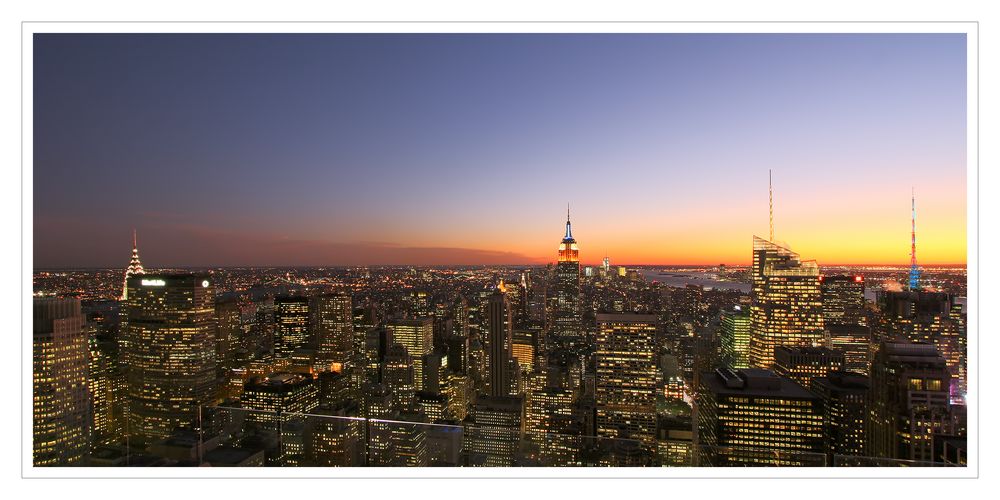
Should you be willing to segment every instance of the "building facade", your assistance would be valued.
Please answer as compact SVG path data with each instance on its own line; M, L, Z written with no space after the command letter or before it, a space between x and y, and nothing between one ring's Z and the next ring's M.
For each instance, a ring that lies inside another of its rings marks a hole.
M597 436L636 439L652 447L655 443L656 417L655 405L656 397L657 361L656 356L657 316L637 314L597 314L598 336L596 349L596 378Z
M215 402L217 384L214 309L214 289L211 276L202 274L147 274L129 278L126 366L129 410L128 433L133 445L146 443L169 436L177 428L197 427L200 407Z
M781 246L755 236L753 253L752 276L752 298L750 316L751 328L749 364L754 368L771 369L774 363L774 348L782 345L797 346L822 345L825 336L818 264L812 261L801 261L799 255Z
M33 466L81 466L89 450L91 425L88 388L88 373L89 351L80 301L75 299L36 298L33 302L33 343L32 347L33 367Z

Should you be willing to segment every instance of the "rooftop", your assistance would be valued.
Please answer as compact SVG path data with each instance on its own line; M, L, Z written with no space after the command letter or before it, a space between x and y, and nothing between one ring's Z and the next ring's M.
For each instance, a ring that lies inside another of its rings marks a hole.
M703 382L713 394L780 397L802 399L813 399L817 397L791 379L781 377L769 370L757 369L747 369L735 370L727 368L721 368L713 372L703 372L702 377Z

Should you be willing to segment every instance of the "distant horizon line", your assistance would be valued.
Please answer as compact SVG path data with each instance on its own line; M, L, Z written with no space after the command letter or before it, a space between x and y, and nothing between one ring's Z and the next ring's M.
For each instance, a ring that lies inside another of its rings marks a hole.
M438 268L461 267L478 268L501 267L546 267L557 262L546 263L471 264L371 264L277 265L270 264L262 265L188 265L145 267L152 270L161 269L167 270L174 269L254 269L259 268L282 269L358 268ZM610 264L610 267L678 267L703 268L724 266L729 267L749 267L753 263L736 264L724 263L712 264L676 263L628 263L626 264ZM125 269L129 266L45 266L43 267L34 267L33 271L68 270L106 270ZM842 267L891 267L910 268L910 263L870 263L860 264L838 263L836 264L819 264L819 268ZM929 268L968 267L968 263L934 263L917 265L922 268ZM581 267L602 267L603 263L589 264L581 263Z

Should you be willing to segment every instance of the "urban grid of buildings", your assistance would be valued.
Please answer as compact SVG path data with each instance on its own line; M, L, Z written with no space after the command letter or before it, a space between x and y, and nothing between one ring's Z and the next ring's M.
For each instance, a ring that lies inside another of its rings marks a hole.
M667 286L640 268L612 267L607 256L599 266L583 266L568 214L554 266L438 268L220 269L201 271L151 271L140 262L136 238L122 286L122 273L36 272L33 325L34 466L965 466L966 315L954 288L929 285L934 273L917 268L915 254L901 291L879 286L874 301L865 298L872 274L831 274L770 238L753 237L750 268L714 268L716 278L750 287ZM117 287L111 296L97 297L89 285L103 279Z

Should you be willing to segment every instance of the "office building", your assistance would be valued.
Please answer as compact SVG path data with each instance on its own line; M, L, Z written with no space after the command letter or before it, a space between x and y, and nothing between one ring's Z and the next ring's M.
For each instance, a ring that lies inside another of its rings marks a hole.
M310 298L302 296L286 296L274 298L275 315L274 323L275 327L274 352L276 357L290 357L294 351L306 347L309 341L310 327Z
M89 447L91 414L89 406L88 379L89 349L80 302L75 299L35 298L33 302L32 344L33 418L33 466L82 466Z
M484 339L488 377L486 384L489 396L506 396L512 394L514 388L512 384L514 374L510 372L513 359L511 354L512 332L512 313L505 292L505 287L502 281L490 296L487 306L486 323L486 335Z
M186 429L198 426L199 408L215 402L217 384L214 303L214 289L211 276L202 274L146 274L130 277L128 284L126 360L129 414L128 431L132 445L140 445L167 437L178 428Z
M469 442L469 448L473 454L480 455L484 460L483 465L493 467L514 466L523 431L523 398L513 396L484 396L479 398L475 405L474 416L474 427L466 429L466 435Z
M260 428L277 431L281 425L299 414L312 412L319 404L319 389L312 378L307 375L296 373L279 372L271 374L264 379L253 379L246 384L241 400L242 407L247 410L245 417L247 421L261 424Z
M581 426L573 409L578 397L573 391L555 387L546 387L528 392L526 399L525 420L526 438L536 446L538 451L538 459L543 466L570 466L578 463L581 443Z
M865 306L865 284L864 277L860 275L822 275L820 279L820 283L824 324L853 325L866 325L866 320L864 312Z
M428 317L413 319L396 319L388 321L387 328L393 341L403 346L412 359L413 365L415 391L423 390L424 371L423 362L423 357L431 353L433 349L433 318Z
M832 349L841 353L844 358L844 370L868 375L873 343L870 326L845 324L826 324L825 328Z
M354 352L354 335L352 297L345 294L322 294L313 299L312 310L314 317L315 333L317 341L317 361L322 371L330 371L343 372L353 377L355 357Z
M945 360L931 344L895 342L885 342L880 347L874 358L871 370L871 388L869 393L868 450L872 456L878 458L922 462L931 462L935 460L933 441L935 435L956 435L957 415L950 401L949 386L950 375Z
M394 407L397 411L411 408L415 402L416 384L414 367L415 363L412 357L408 353L405 347L399 344L393 344L387 352L382 362L382 383L391 391Z
M722 351L722 359L726 366L736 369L749 368L750 318L749 313L741 310L738 305L732 310L726 310L722 312L721 317L719 334Z
M919 291L905 291L903 292L883 292L879 294L880 306L887 319L887 330L885 338L889 340L907 339L912 342L933 344L946 362L951 376L950 390L954 400L961 400L967 389L967 347L966 316L961 305L955 296L941 292Z
M116 301L96 301L82 306L82 310L86 318L85 329L89 350L88 377L88 386L91 414L91 447L116 444L124 440L126 412L126 383L122 363L120 321L120 303Z
M835 456L868 456L867 441L865 432L868 409L868 394L870 386L868 378L862 374L838 371L824 377L812 378L810 388L811 392L820 397L824 427L824 449L828 456L828 465L835 465Z
M825 466L823 442L823 422L820 398L790 379L778 376L771 371L756 369L733 370L728 368L720 368L714 372L702 373L695 403L695 416L697 424L698 466Z
M650 446L654 446L656 422L655 403L656 399L657 361L656 357L657 315L627 314L597 314L598 329L596 361L597 436L637 439Z
M694 448L692 422L690 417L660 417L658 422L657 435L657 463L663 467L685 467L693 465Z
M810 387L811 379L821 377L827 377L832 372L844 370L844 355L837 351L824 347L798 347L780 346L775 348L774 359L774 371L777 375L793 379L803 387Z
M821 345L825 340L819 271L818 265L813 261L801 261L798 254L774 243L754 236L753 242L752 287L752 298L750 314L751 331L749 364L755 368L772 369L774 362L774 348L782 345L793 346Z

